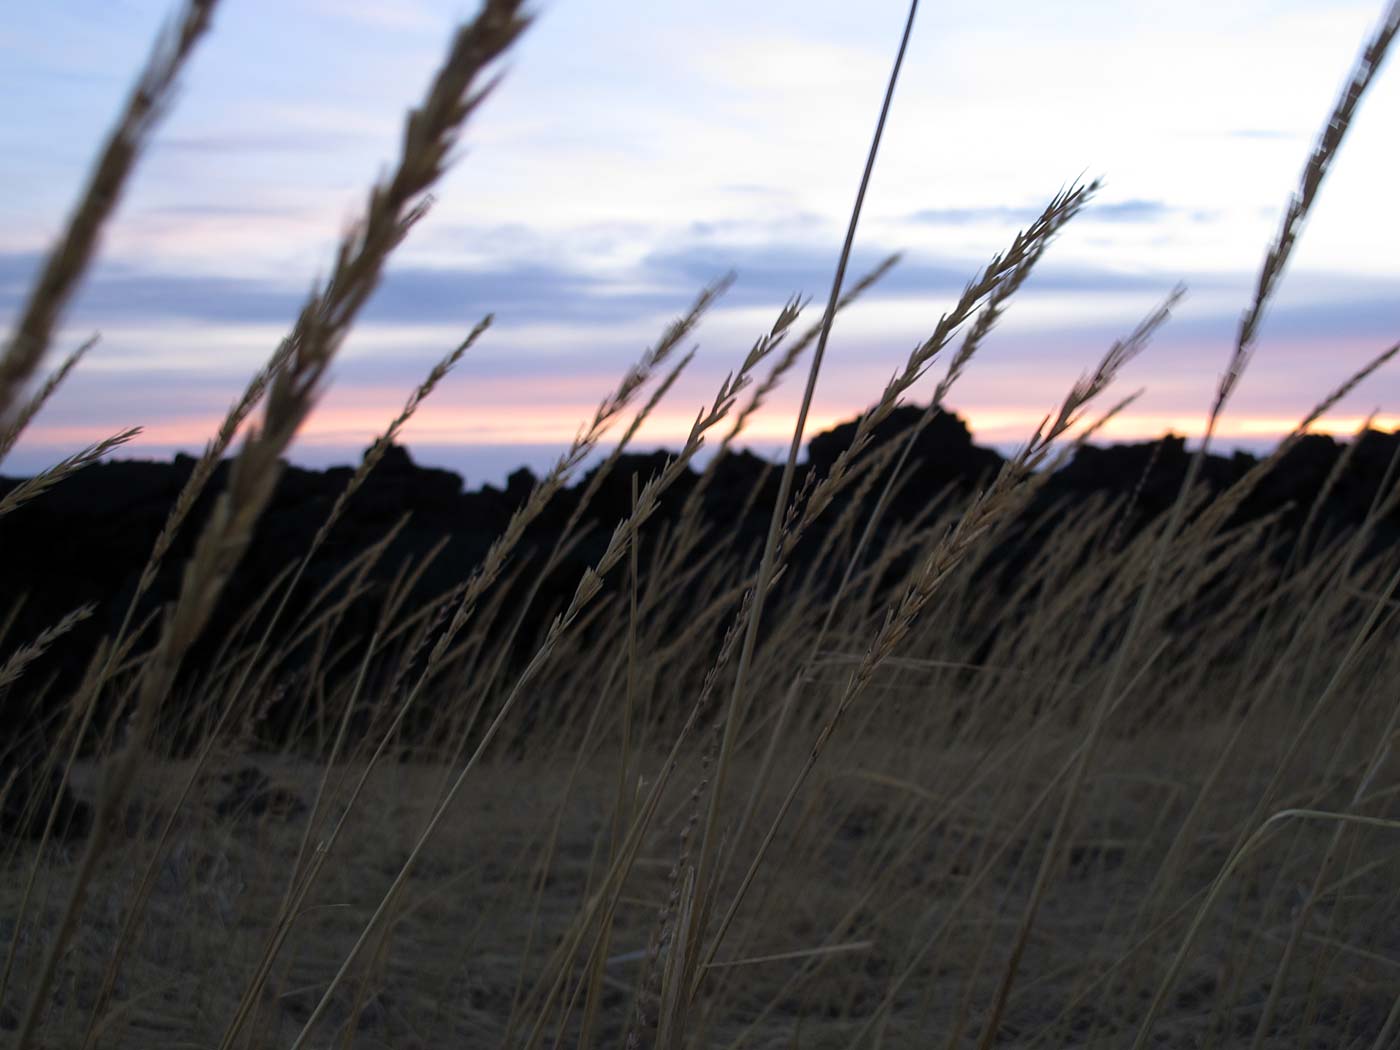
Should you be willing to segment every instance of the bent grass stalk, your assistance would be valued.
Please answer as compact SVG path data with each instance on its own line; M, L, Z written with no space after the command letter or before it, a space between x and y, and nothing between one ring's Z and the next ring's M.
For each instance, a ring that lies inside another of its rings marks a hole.
M483 697L497 681L522 626L544 583L567 555L577 535L585 513L641 427L695 357L694 350L681 358L662 379L648 400L636 414L605 460L595 469L564 526L560 536L539 569L511 627L497 645L498 650L482 689ZM760 338L749 353L766 356L782 342L788 330L800 314L801 304L795 297L785 305L769 332ZM653 371L665 361L678 342L678 338L667 337L653 355L648 367ZM702 485L697 485L687 499L687 509L702 491ZM723 440L711 466L723 455L725 446ZM453 761L460 757L454 752Z
M739 393L749 384L749 373L762 361L761 345L756 347L737 373L726 378L709 409L699 413L682 450L659 476L650 480L640 492L635 511L615 529L607 548L596 564L582 575L567 608L552 621L544 640L522 672L471 755L436 808L411 851L292 1046L292 1050L300 1050L327 1009L334 992L398 896L419 856L453 803L470 772L476 767L520 697L524 687L533 679L568 630L603 587L603 578L616 567L630 547L630 540L655 513L662 495L686 470L701 446L706 433L726 417Z
M871 642L860 664L852 670L843 692L822 727L777 812L695 971L689 976L691 1001L697 996L705 968L712 962L779 828L839 724L870 683L877 668L896 650L915 620L975 542L1018 505L1028 479L1043 464L1058 438L1074 424L1082 408L1106 389L1121 368L1145 342L1145 338L1132 344L1116 343L1093 373L1077 382L1062 403L1054 422L1037 430L1019 453L1005 466L991 487L978 497L918 569L899 601L888 609L884 623Z
M779 541L806 424L854 242L862 208L917 11L918 0L912 0L849 220L804 390L771 516L753 589L753 602L739 654L735 680L725 715L725 724L701 837L694 887L701 898L694 912L695 933L688 938L691 953L698 948L709 917L707 903L717 862L719 814L727 775L742 718L744 690L757 639L757 633L767 593L775 572ZM693 966L693 958L680 973L687 975Z
M262 397L273 375L285 364L291 345L285 341L266 366L255 374L238 401L227 412L214 437L208 443L176 499L144 565L111 644L98 651L73 699L72 707L77 717L74 725L59 735L61 741L66 735L70 742L61 777L66 783L96 711L98 697L119 662L128 653L145 630L130 631L136 610L156 579L157 573L192 507L203 492L228 447ZM38 871L38 860L49 841L60 807L61 795L53 800L20 906L19 915L24 916ZM16 942L12 940L0 988L3 997L14 960ZM98 995L93 1013L94 1019L105 998L105 993ZM114 957L121 955L124 936L114 950ZM113 723L121 716L123 704L112 715ZM64 368L76 363L76 354Z
M143 429L139 427L131 427L94 443L14 487L0 501L0 518L10 513L42 494L71 475L96 462L140 435Z
M902 476L909 457L921 434L941 411L950 392L1005 309L1008 301L1026 280L1057 232L1092 198L1092 185L1083 194L1053 199L1024 238L1031 246L1023 253L1009 252L1019 260L991 289L982 308L921 415L903 441L892 468L866 463L868 482L873 486L882 474L886 481L846 562L846 567L834 593L827 601L827 613L811 643L803 667L810 667L824 646L836 614ZM735 832L735 840L743 839L768 778L780 733L786 722L804 672L799 669L783 699L765 758L755 776L755 782ZM853 514L866 503L859 495L851 503ZM941 343L952 337L953 329L950 325ZM895 403L886 396L881 403Z
M704 289L687 313L670 325L657 345L645 352L639 362L628 369L616 389L603 398L593 417L547 475L536 484L524 505L517 509L476 570L439 609L437 620L444 627L428 652L426 664L406 696L397 703L395 713L362 771L341 820L317 849L319 854L328 854L374 768L448 653L455 638L471 617L482 594L496 581L510 554L528 528L591 453L613 421L652 376L654 368L692 331L708 308L733 280L728 276ZM269 958L244 993L242 1003L226 1031L222 1046L231 1046L248 1017L255 998L285 937L282 925L291 913L285 910L274 923ZM304 898L320 869L319 863L301 878L300 898ZM329 999L333 987L322 1001L322 1010ZM392 696L397 689L397 681L389 687ZM404 665L407 669L414 659L411 655ZM353 952L363 948L363 937ZM427 633L419 641L427 646Z
M1031 892L992 1007L979 1040L979 1050L987 1050L995 1042L1004 1008L1051 875L1059 860L1059 850L1109 708L1115 698L1161 581L1166 545L1177 535L1185 508L1203 464L1219 420L1249 363L1261 320L1325 176L1364 93L1378 69L1400 25L1400 0L1392 0L1384 19L1353 70L1351 79L1306 165L1298 191L1289 200L1279 232L1267 250L1254 295L1240 323L1231 356L1211 406L1201 444L1189 463L1184 483L1170 511L1167 527L1161 532L1123 640L1112 663L1090 724L1088 741L1080 765L1071 778Z
M1284 821L1294 820L1334 822L1345 825L1373 827L1389 830L1400 830L1400 821L1362 815L1300 808L1282 810L1270 816L1236 849L1210 887L1205 900L1197 911L1155 994L1130 1050L1144 1050L1150 1040L1152 1030L1206 919L1212 911L1225 887L1241 863L1260 849Z
M69 221L47 257L35 283L21 309L13 331L0 358L0 424L11 444L23 426L20 418L11 419L12 409L22 387L40 366L63 313L95 256L102 230L109 221L158 122L171 105L183 67L210 25L217 0L188 0L158 36L150 54L96 162Z
M208 621L228 579L252 538L252 531L279 478L282 455L317 400L327 371L365 302L376 287L389 257L425 213L424 196L441 175L462 126L491 90L476 86L488 66L511 46L528 25L516 0L489 0L479 15L460 29L421 107L409 114L399 165L386 181L373 187L362 220L341 240L331 278L305 304L290 337L290 359L271 381L262 428L250 434L231 470L229 488L216 503L196 547L179 596L152 655L145 663L126 744L108 764L91 834L55 937L44 959L16 1041L21 1050L27 1050L35 1034L59 958L72 934L99 857L104 853L120 803L130 787L160 704L169 692L183 656ZM7 370L15 346L31 354L36 340L28 335L16 339L6 359ZM206 14L211 4L198 5Z
M0 431L0 463L1 465L22 433L72 371L97 343L99 336L93 335L77 347L48 378L29 400L15 413L15 418Z

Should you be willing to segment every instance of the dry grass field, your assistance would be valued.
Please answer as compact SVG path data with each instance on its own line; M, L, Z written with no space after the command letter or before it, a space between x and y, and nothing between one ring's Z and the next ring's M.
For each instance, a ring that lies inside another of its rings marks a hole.
M1400 501L1400 486L1384 485L1358 530L1308 529L1282 545L1270 519L1240 522L1235 513L1316 417L1400 350L1397 343L1328 390L1279 451L1220 494L1200 484L1201 453L1170 511L1129 530L1130 505L1091 501L1026 525L1046 476L1124 402L1113 380L1168 319L1179 292L1108 349L984 488L892 529L878 521L905 461L870 436L903 400L940 407L1058 231L1092 200L1098 184L1073 184L969 282L858 422L854 443L825 476L794 484L802 421L778 483L770 533L756 550L704 520L694 494L659 528L656 513L704 446L703 487L756 406L784 378L814 390L833 317L869 282L844 276L849 240L826 305L779 304L666 469L633 483L633 507L537 638L520 633L518 589L559 569L565 550L516 558L523 535L599 451L603 478L685 362L684 343L726 282L709 287L603 399L470 577L423 608L406 604L414 566L388 591L371 634L353 634L333 590L307 623L284 613L313 552L288 552L288 571L194 681L185 667L270 500L287 446L315 406L337 352L492 83L493 65L529 26L517 0L490 0L453 35L441 70L411 112L399 155L276 352L213 437L151 554L147 587L220 459L234 457L226 488L202 525L175 601L149 622L133 615L83 665L73 695L49 697L41 732L7 742L0 782L9 835L0 838L0 1045L28 1048L847 1047L1400 1047L1400 639L1395 618L1400 552L1371 541ZM36 384L59 322L149 135L213 16L214 0L188 0L157 45L0 359L0 457L81 355ZM1283 210L1210 411L1211 432L1252 360L1261 321L1355 111L1400 25L1400 3L1389 4ZM0 702L15 704L27 670L89 613L80 609L35 639L4 638ZM345 490L354 494L419 404L490 325L486 320L412 394ZM128 440L118 433L0 498L2 516ZM275 752L260 731L268 708L292 699L300 730ZM48 783L63 777L88 808L83 828Z

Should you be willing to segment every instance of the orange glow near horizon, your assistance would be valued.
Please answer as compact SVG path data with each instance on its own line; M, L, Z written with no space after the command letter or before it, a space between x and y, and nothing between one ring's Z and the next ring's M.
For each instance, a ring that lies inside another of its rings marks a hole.
M595 407L583 401L577 405L498 404L488 411L479 406L424 405L403 432L401 442L411 448L416 444L480 449L504 445L568 445ZM327 406L314 414L296 442L304 447L364 447L382 431L386 414L360 405ZM981 444L1009 444L1026 440L1045 416L1044 409L1019 406L962 406L957 410ZM1110 421L1095 435L1100 443L1147 441L1170 433L1198 439L1205 427L1205 414L1128 412ZM116 455L139 455L143 446L200 451L219 423L217 416L191 415L159 420L144 427L140 435ZM107 424L83 424L31 426L23 443L32 447L72 451L110 436L119 428ZM1217 445L1235 440L1259 443L1278 439L1290 432L1299 420L1276 414L1233 417L1227 415L1217 427ZM679 446L695 416L673 409L655 413L634 441L634 447ZM736 444L782 445L791 438L792 414L768 409L757 414ZM1366 417L1349 414L1323 417L1311 431L1345 439L1360 431ZM814 412L808 420L808 437L854 417L855 410ZM1384 414L1371 420L1372 428L1388 431L1400 429L1400 415ZM713 432L712 442L727 431L722 425ZM613 432L620 432L626 417L614 424Z

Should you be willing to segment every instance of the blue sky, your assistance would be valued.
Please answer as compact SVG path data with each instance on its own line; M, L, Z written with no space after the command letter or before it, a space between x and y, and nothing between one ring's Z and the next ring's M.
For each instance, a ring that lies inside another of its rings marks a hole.
M633 4L552 0L506 66L505 81L471 126L432 213L407 243L336 369L334 386L297 447L296 459L315 464L354 459L435 360L487 311L499 319L406 433L419 458L489 481L520 461L547 462L620 373L707 281L734 267L739 281L700 332L701 355L642 444L670 444L791 292L823 300L905 10L901 3ZM1063 234L951 400L985 442L1020 440L1074 379L1180 279L1190 299L1125 381L1149 390L1112 436L1125 440L1198 427L1258 265L1314 137L1380 9L1380 3L1082 1L1053 5L1009 3L923 6L858 236L857 267L903 249L903 266L836 327L813 419L818 427L858 412L971 276L1056 190L1082 173L1107 178L1100 200ZM94 275L70 315L59 350L98 330L103 340L5 465L9 473L31 469L130 423L149 428L132 455L198 448L252 370L273 350L369 183L392 159L404 110L420 94L467 3L429 0L227 0L106 239ZM1399 210L1391 187L1400 153L1400 76L1387 67L1361 109L1266 323L1256 359L1222 431L1226 445L1267 442L1370 355L1400 337ZM11 318L39 255L60 227L89 160L168 6L139 0L66 0L20 7L0 29L0 317ZM1337 409L1327 425L1345 431L1374 409L1400 409L1400 374L1381 376ZM755 423L754 444L773 445L789 426L798 382Z

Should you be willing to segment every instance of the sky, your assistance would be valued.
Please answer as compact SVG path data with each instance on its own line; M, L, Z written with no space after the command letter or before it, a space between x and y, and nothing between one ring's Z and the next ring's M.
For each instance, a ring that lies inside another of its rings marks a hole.
M905 14L903 2L540 0L535 23L503 66L504 81L468 126L456 162L337 361L331 386L291 458L312 467L355 461L425 374L487 312L497 321L412 421L404 436L418 461L459 470L471 485L551 462L627 367L708 282L733 269L738 280L695 335L700 354L637 444L676 447L696 412L793 293L824 303ZM1112 441L1198 433L1266 248L1313 143L1383 5L1322 0L1078 0L1069 6L1010 0L995 4L926 4L920 10L857 236L852 275L901 250L901 266L835 324L808 432L859 413L977 271L1071 181L1102 175L1105 189L1057 240L949 400L982 443L1009 447L1025 439L1071 384L1180 281L1189 297L1122 383L1147 392L1105 432ZM101 340L3 465L6 474L28 473L131 424L146 429L121 455L154 459L201 448L252 372L275 350L372 182L393 161L406 109L423 93L455 25L475 8L463 0L225 0L102 243L98 262L68 315L47 366L94 332ZM1267 316L1251 368L1219 431L1222 447L1265 447L1371 356L1400 338L1400 209L1392 187L1400 151L1400 76L1391 59L1362 105ZM169 5L144 0L64 0L18 7L0 28L0 318L9 326ZM1400 368L1381 374L1336 407L1320 429L1348 434L1373 412L1384 429L1400 427ZM802 385L798 375L754 422L747 442L761 452L786 444Z

